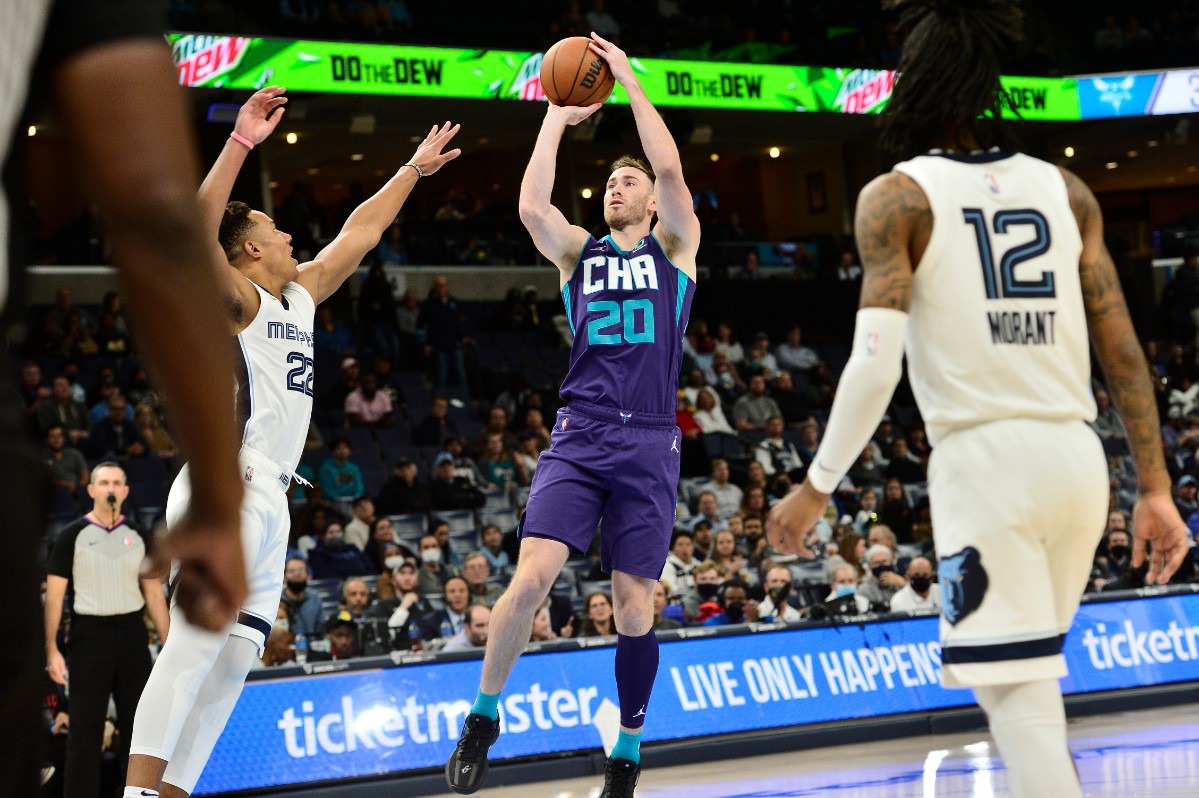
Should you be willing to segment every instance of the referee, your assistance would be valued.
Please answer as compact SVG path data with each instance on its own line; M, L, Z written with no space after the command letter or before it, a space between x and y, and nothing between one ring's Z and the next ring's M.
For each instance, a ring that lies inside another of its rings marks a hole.
M45 610L47 669L53 681L68 686L68 667L57 641L67 587L71 586L71 618L68 635L70 720L64 782L64 796L91 798L99 794L103 735L110 694L114 697L120 733L114 746L123 773L128 755L131 728L137 704L152 667L143 612L147 607L159 636L165 640L170 619L160 579L141 579L138 570L149 549L150 535L128 522L120 511L129 491L124 470L115 462L97 464L87 489L94 502L91 512L60 530L49 557Z

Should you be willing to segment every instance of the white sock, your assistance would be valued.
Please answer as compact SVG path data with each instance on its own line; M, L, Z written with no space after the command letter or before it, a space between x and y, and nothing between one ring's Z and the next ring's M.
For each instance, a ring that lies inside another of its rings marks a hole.
M974 691L980 705L987 713L991 732L1007 768L1010 793L1013 798L1035 798L1039 796L1052 796L1056 798L1082 798L1083 794L1067 741L1064 707L1057 679L1032 682L978 687Z

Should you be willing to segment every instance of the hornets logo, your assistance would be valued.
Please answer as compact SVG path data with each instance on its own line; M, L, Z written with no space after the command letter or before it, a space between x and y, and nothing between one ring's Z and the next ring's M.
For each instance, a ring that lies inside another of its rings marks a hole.
M977 549L969 546L958 553L942 557L938 563L939 583L941 588L944 616L951 625L955 625L979 608L989 585L988 575L981 562L981 556Z

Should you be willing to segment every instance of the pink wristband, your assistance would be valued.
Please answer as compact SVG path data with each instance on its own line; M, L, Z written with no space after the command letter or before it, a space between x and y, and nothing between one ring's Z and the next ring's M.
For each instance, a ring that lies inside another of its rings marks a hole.
M243 145L249 150L254 149L255 143L235 131L230 133L230 138Z

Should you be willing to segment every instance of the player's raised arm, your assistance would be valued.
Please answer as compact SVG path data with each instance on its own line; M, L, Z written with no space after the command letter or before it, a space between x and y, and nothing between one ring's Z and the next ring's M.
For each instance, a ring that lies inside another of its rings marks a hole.
M461 127L448 121L442 126L434 125L413 155L379 191L353 211L334 240L321 250L312 262L303 266L297 282L304 286L319 304L332 295L359 266L367 253L377 246L383 234L393 221L419 178L436 173L443 165L461 154L461 149L444 150Z
M1133 563L1137 566L1144 562L1146 540L1154 544L1146 583L1166 583L1182 562L1189 547L1187 530L1172 500L1170 478L1162 455L1160 423L1146 362L1130 318L1114 264L1104 244L1102 215L1093 193L1078 177L1063 169L1072 209L1079 223L1083 244L1080 260L1080 277L1090 336L1128 434L1128 440L1137 469L1139 495L1133 516L1134 548Z
M583 107L575 106L558 106L550 104L535 143L533 152L522 180L519 199L519 215L539 252L554 264L568 277L587 239L587 232L582 228L571 224L551 202L552 189L555 180L557 151L563 134L567 126L578 124L600 108L601 103Z
M925 195L911 178L895 172L876 178L860 193L855 220L855 236L861 255L864 275L851 355L842 374L825 434L803 484L772 508L766 524L773 545L783 551L804 551L803 538L826 509L829 497L868 442L881 419L900 378L913 279L912 241L927 236L933 218Z
M592 50L605 59L615 79L627 92L645 154L656 176L655 193L660 232L665 238L664 244L670 257L694 279L695 275L694 260L700 242L700 224L694 212L693 198L685 182L677 146L665 123L648 98L636 77L625 53L619 48L592 32Z

